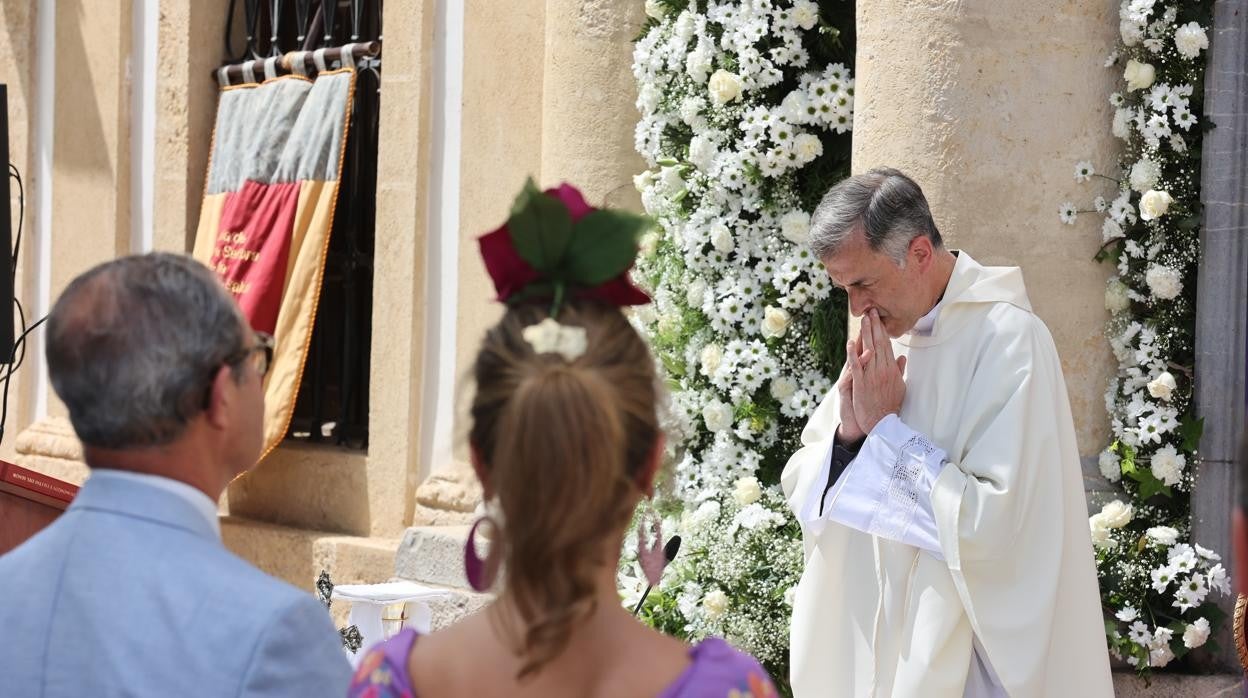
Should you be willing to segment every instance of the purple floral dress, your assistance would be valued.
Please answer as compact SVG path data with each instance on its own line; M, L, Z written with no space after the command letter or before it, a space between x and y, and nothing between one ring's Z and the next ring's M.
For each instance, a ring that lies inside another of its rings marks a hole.
M775 698L778 694L767 674L754 658L733 648L720 638L709 638L690 649L691 665L657 698ZM407 660L418 635L414 630L405 629L393 638L373 647L360 662L348 692L348 698L416 698L407 673Z

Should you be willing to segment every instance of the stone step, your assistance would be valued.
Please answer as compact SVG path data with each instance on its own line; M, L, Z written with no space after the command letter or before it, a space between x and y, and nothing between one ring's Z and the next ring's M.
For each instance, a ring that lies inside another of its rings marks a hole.
M1244 695L1243 677L1236 674L1188 675L1158 672L1147 682L1132 673L1116 671L1113 676L1115 693L1118 698L1129 698L1157 696L1164 696L1171 698L1238 698Z
M416 582L424 585L448 590L452 595L447 599L431 604L434 629L445 627L482 608L491 600L493 596L470 591L464 572L464 550L469 526L417 526L407 529L395 558L395 575L399 578ZM485 546L481 546L481 552L485 553Z
M466 590L470 588L464 573L464 549L469 526L416 526L407 528L395 558L395 573L398 577L433 586L458 588Z

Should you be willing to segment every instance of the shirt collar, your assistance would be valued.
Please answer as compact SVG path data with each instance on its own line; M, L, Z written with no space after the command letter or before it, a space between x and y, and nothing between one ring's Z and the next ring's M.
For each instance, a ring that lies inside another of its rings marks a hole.
M202 491L183 482L162 476L114 469L97 468L91 471L90 480L134 482L157 488L177 496L192 506L208 523L216 538L220 541L221 535L217 504Z

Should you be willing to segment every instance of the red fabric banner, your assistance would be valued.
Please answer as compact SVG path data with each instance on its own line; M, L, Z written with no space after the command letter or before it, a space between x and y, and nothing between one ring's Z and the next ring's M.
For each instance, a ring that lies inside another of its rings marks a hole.
M216 242L209 264L221 278L226 287L235 297L254 330L272 334L275 328L282 298L289 261L293 226L299 200L300 182L268 184L247 180L241 190L228 193L223 207Z

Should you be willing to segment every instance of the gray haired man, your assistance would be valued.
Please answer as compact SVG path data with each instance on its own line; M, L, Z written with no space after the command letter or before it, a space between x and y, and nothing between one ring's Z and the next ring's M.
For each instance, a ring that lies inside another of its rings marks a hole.
M47 358L52 384L67 408L92 473L68 511L48 528L0 559L0 575L8 602L0 605L4 641L0 664L6 696L345 696L350 671L337 635L324 608L309 594L269 577L225 549L220 538L216 502L230 480L256 463L261 445L263 380L272 351L271 338L252 333L232 299L208 269L186 257L163 253L119 259L96 267L75 279L57 301L47 324Z
M1033 312L1018 268L981 266L966 253L946 250L919 185L896 169L878 169L842 181L827 193L812 218L810 246L836 285L846 290L852 314L862 318L860 336L846 347L848 360L836 387L813 414L781 480L804 534L806 565L794 602L791 645L792 682L797 696L1111 696L1112 688L1073 422L1057 352L1046 326Z

